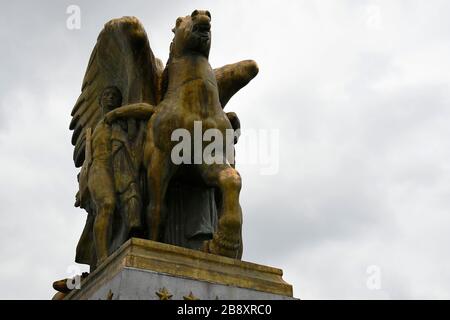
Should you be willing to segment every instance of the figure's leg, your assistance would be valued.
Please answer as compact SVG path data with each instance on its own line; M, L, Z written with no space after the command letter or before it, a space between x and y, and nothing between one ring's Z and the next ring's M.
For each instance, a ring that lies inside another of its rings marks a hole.
M217 187L221 191L222 204L219 210L219 217L218 228L212 240L205 242L205 251L224 256L240 259L242 255L242 213L239 201L239 195L241 187L241 179L239 173L228 164L213 164L209 165L203 164L198 166L200 174L207 185Z
M147 172L147 184L149 195L149 204L147 210L147 223L148 239L156 241L160 241L162 237L162 231L165 218L164 201L169 182L176 170L176 166L172 162L169 154L167 155L155 148L152 152L150 163Z
M89 187L96 209L96 213L93 230L94 234L94 239L97 257L97 266L101 264L109 255L109 244L112 231L112 218L114 214L116 203L113 184L111 177L108 171L99 169L97 170L94 169L95 173L93 172L89 180Z

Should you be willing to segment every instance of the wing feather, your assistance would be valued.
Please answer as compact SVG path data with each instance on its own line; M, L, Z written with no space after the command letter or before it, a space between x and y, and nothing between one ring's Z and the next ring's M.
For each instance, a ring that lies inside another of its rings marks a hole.
M74 106L71 113L72 118L69 127L73 132L71 141L74 146L73 158L76 167L82 166L85 157L86 133L87 128L95 129L95 127L102 118L102 114L99 97L104 89L109 86L117 86L122 93L123 104L142 102L157 105L159 95L158 86L160 74L156 60L150 47L147 35L142 25L136 17L123 17L107 22L97 38L97 42L91 54L81 88L81 93Z

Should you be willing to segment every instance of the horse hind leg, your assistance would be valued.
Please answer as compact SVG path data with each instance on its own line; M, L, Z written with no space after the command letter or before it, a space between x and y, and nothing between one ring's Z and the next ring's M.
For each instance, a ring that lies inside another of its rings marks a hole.
M207 185L219 188L222 198L221 208L219 208L219 219L217 231L214 234L212 240L205 241L204 246L204 251L215 254L232 258L241 259L243 246L242 243L242 213L239 201L239 195L241 187L241 179L239 173L229 165L225 164L216 164L206 165L204 164L199 166L200 174Z

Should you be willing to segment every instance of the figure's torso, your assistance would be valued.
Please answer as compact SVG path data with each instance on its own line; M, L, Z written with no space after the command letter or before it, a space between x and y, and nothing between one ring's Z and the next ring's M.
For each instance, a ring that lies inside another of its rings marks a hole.
M98 124L94 130L92 137L92 155L93 161L108 162L110 158L111 152L111 129L102 119Z

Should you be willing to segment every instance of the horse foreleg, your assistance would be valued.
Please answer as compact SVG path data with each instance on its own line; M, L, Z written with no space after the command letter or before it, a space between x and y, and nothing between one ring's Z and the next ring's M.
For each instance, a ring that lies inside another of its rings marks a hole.
M165 196L170 180L173 175L175 168L171 161L170 154L168 156L164 154L159 150L153 150L150 164L147 171L147 175L149 198L149 205L147 209L147 223L148 239L156 241L160 241L162 236L162 232L164 221L164 202Z
M219 217L218 228L212 239L205 243L205 251L216 254L233 258L241 259L242 255L242 213L239 201L239 195L241 187L241 179L239 173L229 165L223 164L216 164L206 165L204 164L199 166L200 174L207 185L219 188L222 196L222 204L219 210Z

